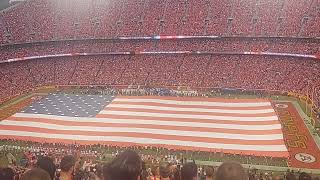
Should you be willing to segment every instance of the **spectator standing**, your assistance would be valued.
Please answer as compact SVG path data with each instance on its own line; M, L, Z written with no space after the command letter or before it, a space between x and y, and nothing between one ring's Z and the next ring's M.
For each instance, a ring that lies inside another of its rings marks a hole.
M194 162L190 162L185 164L184 164L181 170L181 180L197 180L198 178L198 171L197 166Z
M56 169L56 168L55 164L54 164L52 159L48 157L40 157L37 162L36 165L37 168L40 168L44 170L49 173L49 174L51 178L51 180L54 180Z
M233 162L226 162L219 166L219 167L216 174L216 180L247 180L248 178L246 173L244 169L239 163Z
M204 179L209 180L213 180L214 172L214 168L211 166L206 166L205 169L205 176L206 178Z
M76 160L73 156L69 155L65 156L64 156L61 161L60 166L61 170L60 175L60 180L73 180L74 173Z
M127 150L119 155L110 163L104 166L103 172L105 180L139 180L141 176L142 170L142 161L140 157L136 152L129 150Z
M160 179L163 180L172 180L170 179L172 175L170 167L170 164L166 162L165 163L161 163L159 169Z

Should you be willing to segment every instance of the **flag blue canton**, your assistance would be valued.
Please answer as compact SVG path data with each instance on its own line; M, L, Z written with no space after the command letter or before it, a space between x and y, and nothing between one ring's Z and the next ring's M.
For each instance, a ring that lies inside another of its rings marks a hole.
M110 95L85 95L63 94L50 94L44 97L38 101L34 103L20 112L25 113L40 114L53 115L61 116L80 117L94 117L107 105L112 102L115 97Z

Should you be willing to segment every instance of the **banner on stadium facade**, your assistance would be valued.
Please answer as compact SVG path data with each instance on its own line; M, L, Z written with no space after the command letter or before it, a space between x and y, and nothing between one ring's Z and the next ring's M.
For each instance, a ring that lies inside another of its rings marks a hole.
M311 58L315 59L320 57L313 55L296 54L288 53L282 53L262 52L217 52L197 51L126 51L124 52L118 52L98 53L74 53L58 54L54 54L35 56L31 56L18 58L14 58L1 61L0 62L1 63L5 63L19 61L37 59L49 58L58 57L63 57L82 56L105 55L126 55L147 54L214 54L235 55L260 55L281 56L299 57L306 58Z

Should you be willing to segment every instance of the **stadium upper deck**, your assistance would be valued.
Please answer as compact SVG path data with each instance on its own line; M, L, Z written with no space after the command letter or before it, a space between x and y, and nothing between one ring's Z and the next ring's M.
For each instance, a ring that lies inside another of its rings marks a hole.
M240 1L226 0L213 1L209 0L123 0L116 1L106 0L83 1L74 0L29 0L2 12L0 16L0 43L38 41L58 39L62 39L103 38L121 36L175 35L207 35L230 36L253 36L316 37L320 36L319 28L320 20L319 10L320 5L319 1L311 0L302 1L288 0L267 0L263 1L245 0Z

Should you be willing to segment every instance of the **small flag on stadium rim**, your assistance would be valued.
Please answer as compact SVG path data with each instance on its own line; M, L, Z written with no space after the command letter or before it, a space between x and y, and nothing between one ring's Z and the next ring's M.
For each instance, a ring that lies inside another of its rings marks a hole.
M38 141L86 144L102 144L122 146L129 146L138 145L144 147L150 146L157 147L166 147L172 149L197 150L208 151L260 156L279 157L288 157L288 151L284 142L280 123L270 101L266 99L227 99L155 96L120 96L116 97L110 96L51 94L28 107L22 111L0 122L0 137L5 138Z

